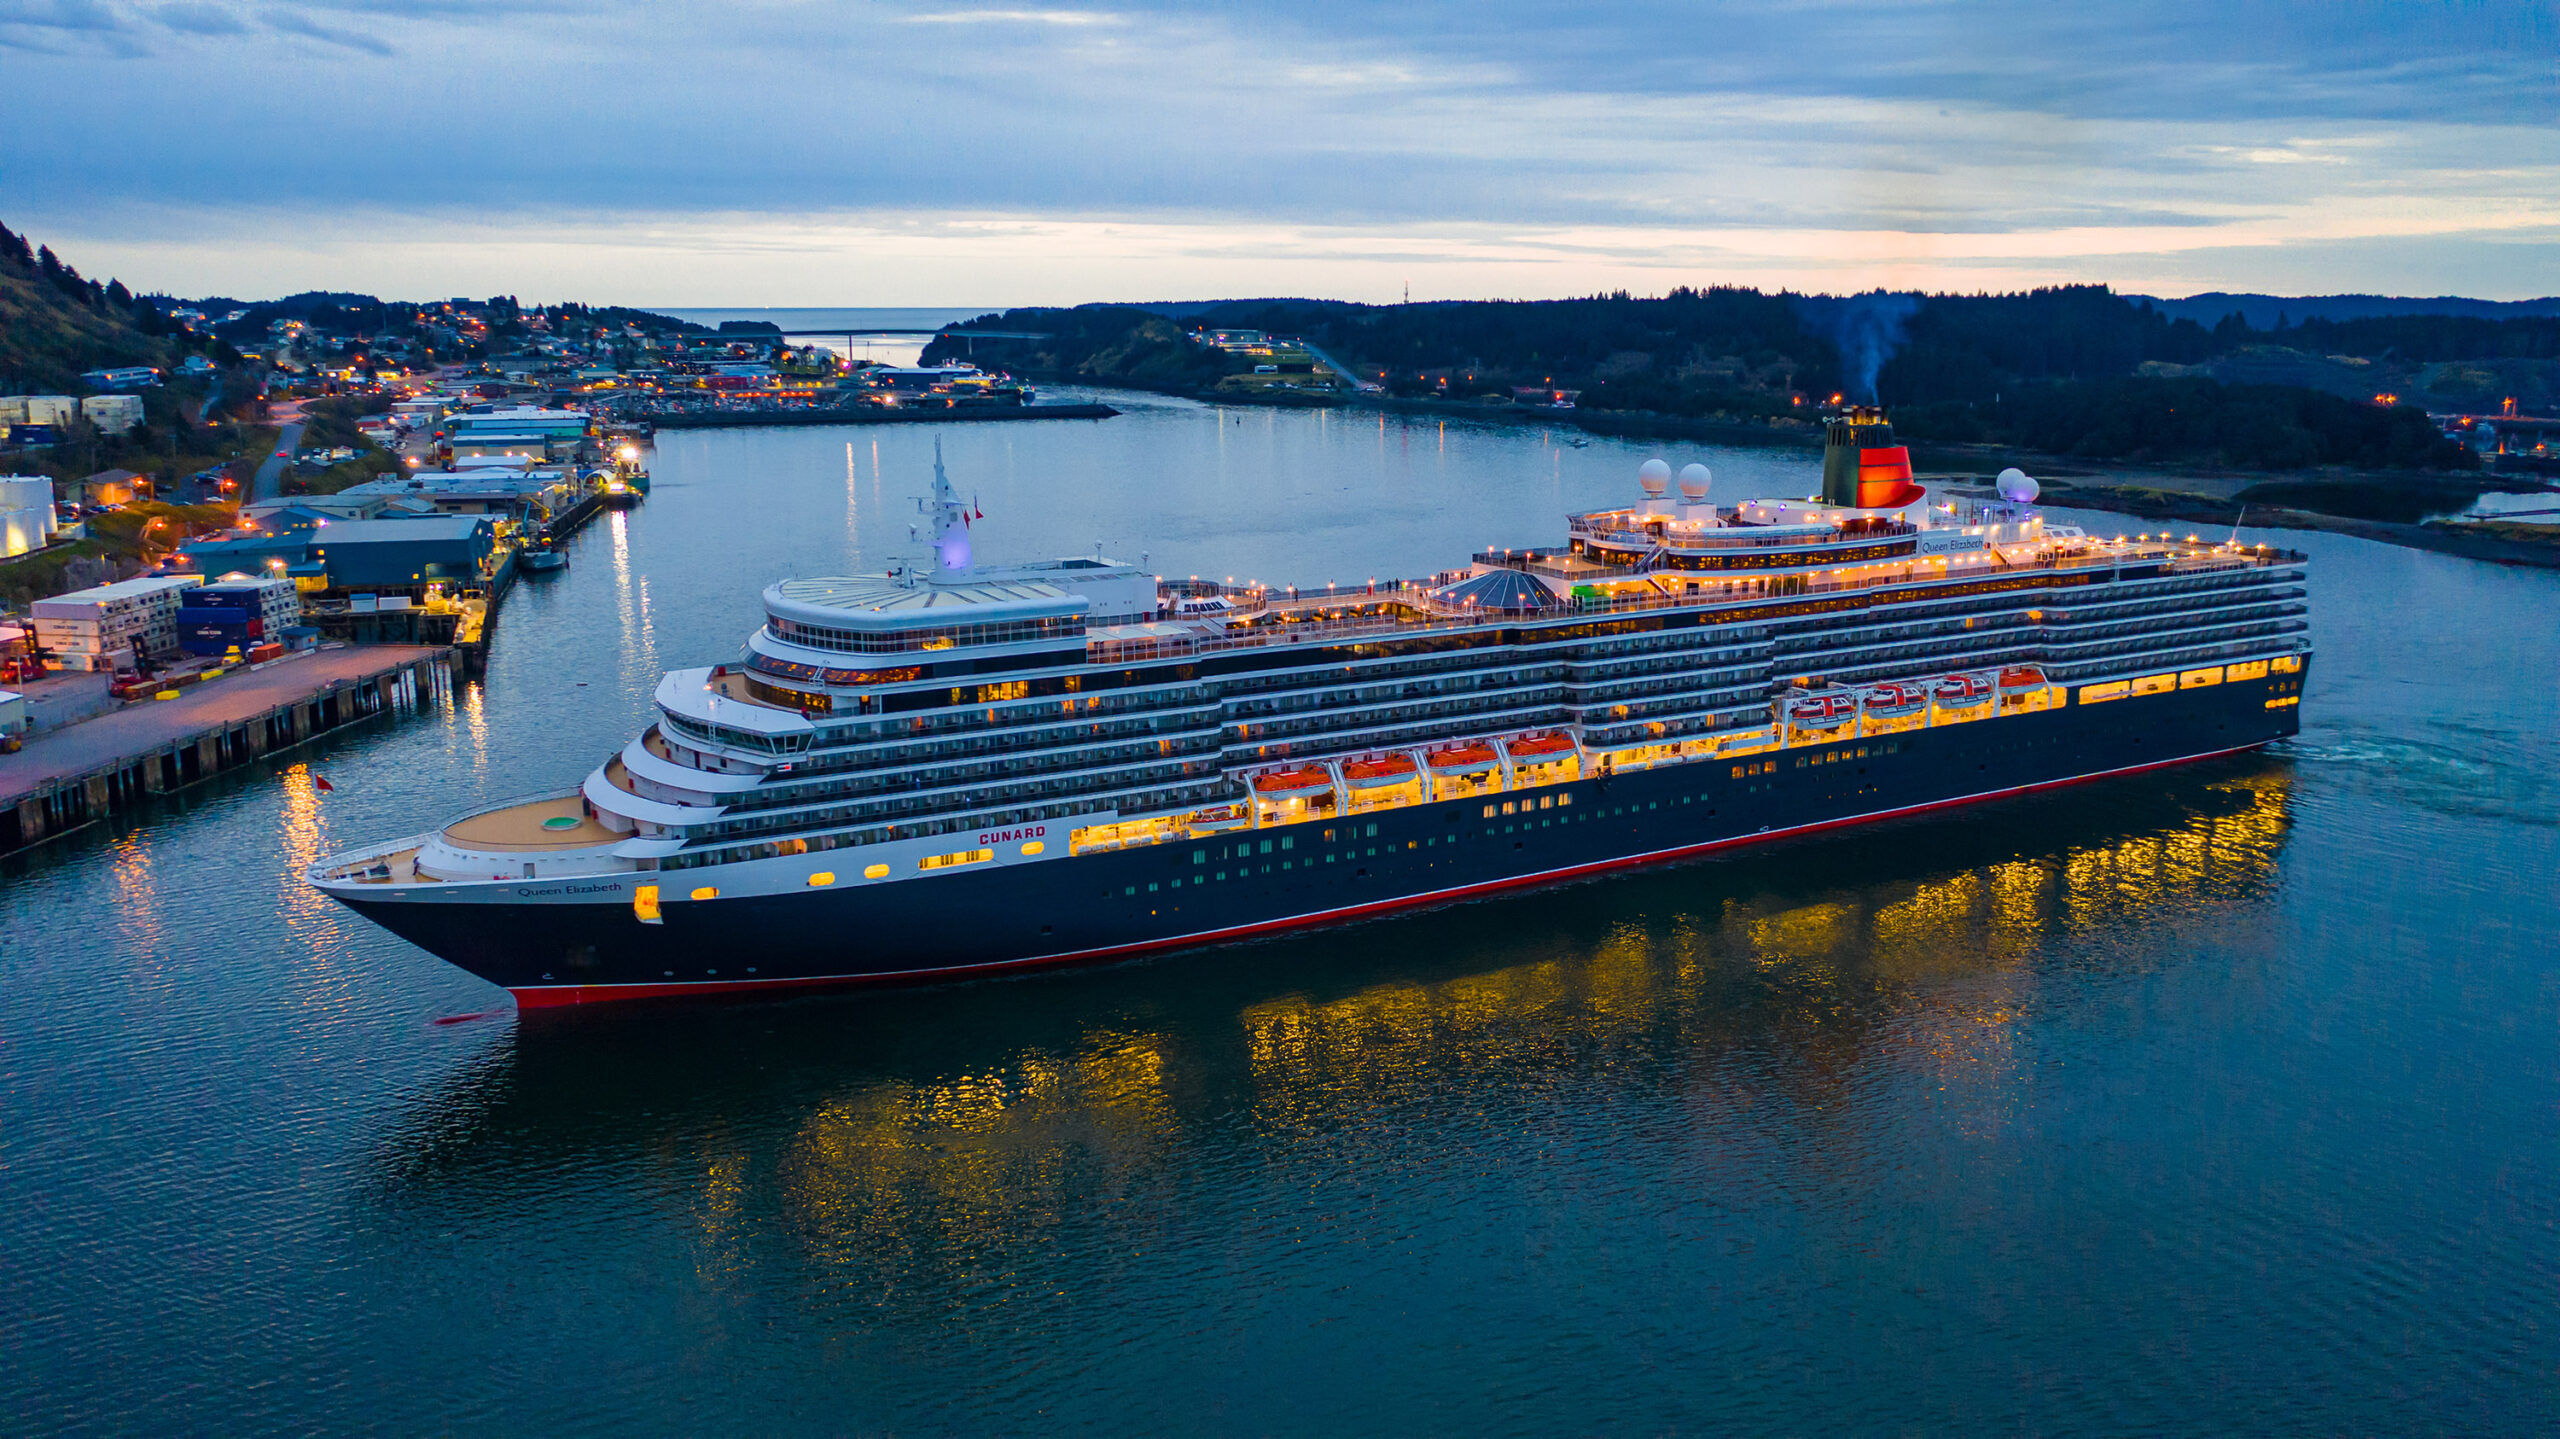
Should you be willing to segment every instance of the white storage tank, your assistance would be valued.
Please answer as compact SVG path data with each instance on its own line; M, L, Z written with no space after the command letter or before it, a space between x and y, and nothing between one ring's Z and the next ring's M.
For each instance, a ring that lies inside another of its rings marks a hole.
M42 477L0 476L0 558L10 558L42 548L52 540L57 523L51 480Z

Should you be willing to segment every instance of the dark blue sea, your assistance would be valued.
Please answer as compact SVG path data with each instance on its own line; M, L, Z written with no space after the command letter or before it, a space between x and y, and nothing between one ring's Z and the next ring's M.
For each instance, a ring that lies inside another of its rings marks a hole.
M2270 752L1688 865L1118 967L900 993L518 1017L504 995L312 896L296 876L323 851L422 829L467 806L571 783L639 728L662 670L733 657L771 580L879 566L905 548L935 429L679 431L659 437L650 501L579 536L567 574L509 599L490 675L447 710L358 732L0 867L0 1426L19 1433L987 1434L994 1433L2551 1433L2560 1405L2560 578L2321 535L2243 532L2312 553L2317 657L2299 741ZM940 429L986 556L1145 555L1160 571L1310 584L1434 570L1488 544L1550 541L1566 510L1626 498L1645 447L1571 434L1119 397L1121 419ZM1670 448L1716 467L1719 496L1811 486L1809 451Z

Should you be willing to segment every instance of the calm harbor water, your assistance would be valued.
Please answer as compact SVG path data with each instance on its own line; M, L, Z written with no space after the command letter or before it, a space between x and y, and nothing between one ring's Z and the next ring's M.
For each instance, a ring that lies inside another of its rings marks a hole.
M661 438L651 501L575 540L568 574L510 599L489 678L446 714L368 733L0 869L0 1409L27 1431L992 1432L1028 1431L2549 1431L2559 1410L2560 785L2550 712L2560 664L2560 579L2321 535L2251 535L2313 551L2318 652L2301 741L2270 754L1682 867L1136 965L896 994L517 1018L502 995L305 893L295 874L323 850L421 827L467 805L572 782L636 728L662 669L731 657L770 579L877 566L906 547L934 430L681 431ZM1165 572L1313 583L1435 570L1483 544L1546 541L1567 509L1624 497L1645 449L1594 438L1112 397L1133 412L1112 422L942 428L952 476L982 503L981 554L1145 553ZM1716 466L1719 495L1805 487L1808 454L1674 449Z

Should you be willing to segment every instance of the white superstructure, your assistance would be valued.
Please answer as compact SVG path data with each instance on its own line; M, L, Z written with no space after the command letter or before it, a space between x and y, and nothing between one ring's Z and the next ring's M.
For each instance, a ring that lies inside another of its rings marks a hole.
M631 876L651 921L659 905L909 880L957 866L1055 864L1086 854L1464 796L1510 794L1603 774L1703 762L1744 769L1811 746L2018 715L2293 667L2307 651L2300 558L2199 541L2101 539L2048 521L2025 502L1909 501L1868 511L1810 500L1709 504L1706 475L1647 471L1637 504L1571 516L1563 547L1486 553L1432 577L1316 591L1169 582L1103 558L982 566L973 555L972 519L936 462L929 558L880 574L780 581L764 590L765 619L737 662L670 672L656 690L656 720L569 793L488 812L315 870L321 885L411 886L419 903L487 902L490 886L530 904L586 902L595 876Z

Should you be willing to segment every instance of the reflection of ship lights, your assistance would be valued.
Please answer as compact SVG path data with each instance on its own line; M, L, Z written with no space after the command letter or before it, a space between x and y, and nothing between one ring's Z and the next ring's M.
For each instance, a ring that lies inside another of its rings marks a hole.
M2245 762L2216 779L2149 780L1991 810L1956 824L1902 827L1621 880L1623 899L1587 886L1571 901L1496 902L1444 912L1427 950L1394 922L1289 942L1326 949L1335 978L1310 984L1303 968L1181 959L1146 982L1152 1004L1169 976L1192 991L1162 1033L1118 1005L1095 1005L1086 1021L992 1000L935 1044L874 1063L845 1054L842 1010L785 1011L708 1045L690 1016L686 1042L604 1090L592 1083L597 1052L574 1010L528 1017L557 1031L517 1048L513 1080L484 1101L516 1110L503 1124L435 1126L402 1161L468 1176L518 1164L527 1140L596 1152L598 1128L630 1131L629 1154L699 1150L695 1211L717 1235L777 1209L829 1264L935 1275L992 1273L1092 1211L1093 1197L1239 1125L1321 1140L1447 1083L1545 1105L1566 1081L1683 1106L1705 1126L1774 1101L1822 1105L1827 1126L1881 1084L1936 1090L1947 1124L1969 1132L2013 1123L2019 1072L2037 1053L2017 1036L2053 993L2139 965L2175 966L2196 947L2173 940L2202 921L2234 934L2228 911L2269 896L2288 823L2289 771ZM810 1076L772 1140L710 1122L746 1071ZM299 770L287 779L299 853L316 849L319 802ZM1342 988L1344 963L1374 965L1370 979ZM1877 878L1845 888L1834 877L1850 867ZM469 687L460 721L476 726L477 687ZM715 1244L710 1263L743 1262Z
M1842 1037L1936 1074L2004 1056L2011 1024L2043 973L2095 938L2174 922L2203 909L2251 901L2269 888L2288 821L2289 775L2272 768L2177 797L2188 812L2168 824L2019 859L2005 859L1811 900L1789 896L1802 866L1787 865L1775 892L1726 900L1718 913L1675 914L1646 928L1622 927L1598 947L1444 981L1387 983L1329 1002L1292 997L1256 1005L1244 1014L1249 1050L1265 1094L1346 1095L1437 1064L1541 1064L1634 1026L1691 1021L1699 986L1742 983L1796 1023ZM2106 955L2183 953L2177 946L2106 942Z

